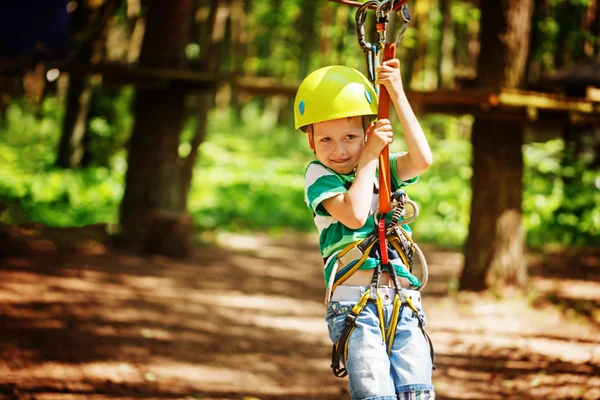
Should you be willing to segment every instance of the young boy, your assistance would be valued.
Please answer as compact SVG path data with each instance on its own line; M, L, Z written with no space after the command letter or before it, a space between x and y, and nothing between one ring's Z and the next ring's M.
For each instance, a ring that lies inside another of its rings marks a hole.
M320 236L320 248L325 264L325 279L328 290L326 319L332 341L336 344L345 336L347 349L342 359L349 377L349 388L352 399L434 399L435 395L431 379L432 363L429 341L423 330L425 316L421 307L419 291L410 289L419 287L420 281L411 274L390 246L387 251L395 273L400 279L402 305L395 314L393 301L396 295L391 274L386 271L382 273L378 288L381 304L369 300L353 322L354 328L348 336L344 329L352 315L348 315L371 286L374 270L381 262L381 252L376 245L367 251L359 269L329 292L337 281L336 270L344 249L363 239L376 230L379 206L377 169L379 156L383 148L393 141L393 131L389 120L383 119L371 124L377 113L377 95L364 75L350 67L332 66L319 69L308 75L300 85L295 100L295 126L307 134L310 146L318 159L308 165L305 175L305 200L312 211ZM376 69L376 84L385 86L402 125L408 152L390 155L390 171L392 191L414 182L432 163L432 154L422 129L411 108L404 92L397 58L384 63ZM398 324L390 339L389 327L392 319Z

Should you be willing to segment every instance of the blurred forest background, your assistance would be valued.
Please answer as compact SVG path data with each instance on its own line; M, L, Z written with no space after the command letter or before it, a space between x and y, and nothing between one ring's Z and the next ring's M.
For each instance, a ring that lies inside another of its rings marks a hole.
M0 7L0 398L15 399L264 399L336 400L348 397L347 381L335 378L330 371L331 346L324 321L322 266L312 215L304 203L304 170L313 157L304 135L293 129L293 101L298 83L313 69L339 63L365 71L365 59L357 41L354 17L358 3L347 0L5 0ZM600 23L600 5L597 0L412 0L407 2L412 18L397 50L405 89L433 150L434 164L407 193L420 207L420 217L410 226L430 265L430 281L423 293L428 329L436 349L434 382L438 399L600 399ZM399 29L400 20L392 13L388 26L388 39ZM391 152L405 149L402 133L397 129ZM364 25L369 41L374 42L373 12Z
M303 135L293 130L293 87L309 72L324 65L343 64L364 70L364 58L355 36L354 8L336 2L293 0L189 0L173 3L134 0L30 1L3 3L2 16L0 126L0 201L5 206L0 220L10 224L34 222L51 226L66 227L105 223L110 233L125 232L129 238L148 235L147 212L159 210L189 215L197 235L223 230L240 232L293 230L313 232L313 221L303 201L303 171L313 156ZM596 122L573 126L568 114L559 128L555 121L524 131L522 212L527 245L532 248L574 248L598 246L600 234L600 130ZM476 79L482 24L481 4L475 1L449 0L419 0L410 5L412 19L398 49L406 90L426 92L472 88ZM434 165L408 193L421 207L421 216L414 228L418 241L461 248L468 237L471 204L473 167L471 134L474 118L467 109L453 109L451 113L431 112L413 102L435 155ZM534 0L526 11L531 23L523 79L513 87L572 95L568 81L552 81L552 73L587 63L597 67L600 44L600 8L595 0ZM403 140L396 140L391 151L403 150ZM510 138L511 131L496 133ZM374 29L369 19L366 32Z

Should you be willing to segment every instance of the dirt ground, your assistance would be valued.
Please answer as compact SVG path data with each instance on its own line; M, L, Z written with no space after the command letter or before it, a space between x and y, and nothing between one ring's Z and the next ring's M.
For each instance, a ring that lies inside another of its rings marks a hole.
M25 245L14 233L4 233L0 242L0 398L5 399L300 399L348 399L346 379L335 378L330 369L330 345L324 318L322 266L315 236L221 236L214 246L198 246L190 259L181 262L159 257L141 257L131 250L100 244L92 240L69 246L35 238L35 231ZM482 293L457 293L452 290L462 264L462 254L423 245L432 276L424 294L424 306L436 352L434 379L438 399L600 399L600 262L596 254L570 256L564 254L530 255L530 290L525 294L508 290Z

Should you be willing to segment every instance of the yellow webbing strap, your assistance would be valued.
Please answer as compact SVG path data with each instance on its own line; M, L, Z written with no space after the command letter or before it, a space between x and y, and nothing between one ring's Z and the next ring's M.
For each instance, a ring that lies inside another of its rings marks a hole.
M399 320L403 303L401 299L404 298L404 301L415 314L419 321L419 326L430 348L430 355L433 363L434 356L433 346L430 339L425 330L423 325L423 321L409 296L402 296L397 292L394 299L394 305L390 322L387 330L385 330L383 304L378 290L376 304L380 325L380 330L382 334L382 338L387 347L387 352L390 356L395 338L396 330ZM334 344L334 353L339 354L340 346L343 346L343 361L344 365L348 359L348 352L349 340L356 326L352 326L347 335L342 335L345 339L343 343L338 342ZM357 304L352 308L351 313L358 317L370 299L370 289L368 289L361 297ZM343 377L346 373L337 375L336 370L337 366L334 370L334 374L339 377Z
M394 299L394 305L392 314L390 322L388 329L386 333L386 338L385 342L387 343L387 349L389 355L391 352L395 336L396 326L397 328L398 321L400 314L401 302L400 297L397 292Z
M394 236L390 239L388 239L388 241L395 249L398 253L404 265L407 267L408 271L412 273L412 266L409 262L401 247L402 246L399 239Z
M349 251L353 248L355 247L363 241L361 240L359 240L349 244L341 251L340 252L337 257L340 258L342 257Z
M339 279L335 281L331 289L331 293L334 293L335 289L346 280L359 269L368 257L374 244L378 242L377 241L370 245L366 250L361 258L357 261L355 265L343 274ZM350 250L358 245L361 241L356 242L352 243L347 246L339 253L338 258L342 257L345 254Z
M388 354L391 354L393 344L395 337L395 333L398 322L400 315L400 311L402 302L398 293L396 293L393 310L390 322L388 329L386 333L386 341ZM408 296L405 296L405 301L409 308L418 316L418 311ZM427 338L428 338L423 326L421 318L419 316L419 327L425 336Z
M380 330L382 334L382 339L385 343L385 334L384 313L383 306L380 294L378 291L377 296L376 305L378 313L380 324ZM351 312L358 316L362 311L366 305L370 298L370 289L365 291L365 292L357 303L356 303ZM344 362L346 362L348 355L348 346L349 340L346 340L344 344ZM349 339L355 327L352 327L347 337ZM340 343L336 343L336 347L337 345Z
M382 340L385 342L386 337L385 332L385 325L384 312L383 305L379 291L378 290L376 304L378 315L380 323L380 328L382 335Z
M405 299L405 301L408 305L410 309L418 315L418 311L412 302L412 300L407 296Z

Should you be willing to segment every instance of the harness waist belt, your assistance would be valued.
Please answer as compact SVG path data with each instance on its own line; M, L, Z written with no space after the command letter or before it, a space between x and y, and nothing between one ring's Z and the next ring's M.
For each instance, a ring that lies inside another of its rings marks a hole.
M337 302L345 301L350 302L358 302L363 294L368 288L360 286L338 286L332 296L330 301ZM396 289L388 287L379 287L378 289L383 305L388 305L393 303L396 293ZM403 290L404 295L410 299L416 307L421 308L421 295L419 291L415 290L407 290Z

